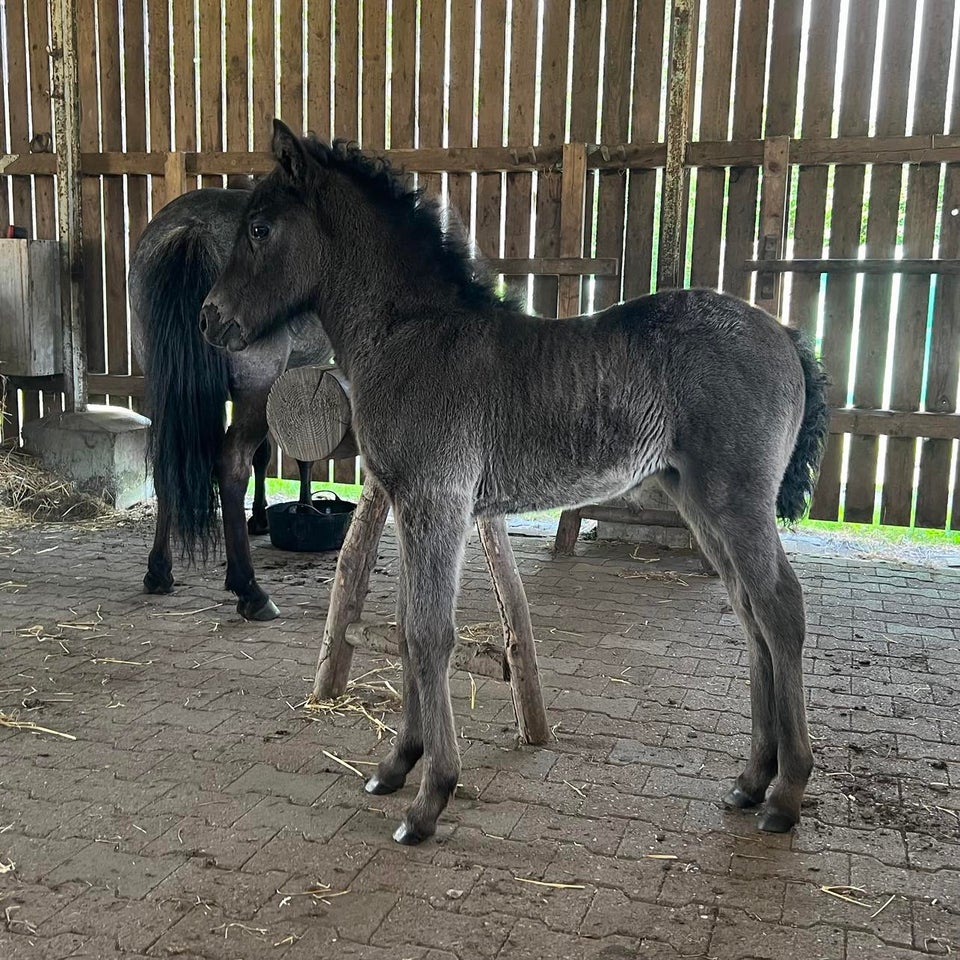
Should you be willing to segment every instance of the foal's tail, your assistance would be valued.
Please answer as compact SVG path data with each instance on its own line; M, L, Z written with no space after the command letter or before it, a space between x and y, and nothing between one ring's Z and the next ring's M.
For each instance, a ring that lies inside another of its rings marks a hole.
M805 409L794 449L780 486L776 505L778 517L791 522L800 520L805 512L816 483L821 459L826 445L830 415L826 397L827 377L820 362L815 356L811 346L798 331L786 328L795 347L803 369L805 384Z
M190 561L199 554L204 561L218 542L216 464L225 433L225 404L228 397L228 370L224 355L202 339L198 313L220 270L201 228L188 224L171 232L161 246L155 249L145 270L144 285L150 305L150 314L144 320L147 403L152 422L148 452L157 496L168 504L173 529Z

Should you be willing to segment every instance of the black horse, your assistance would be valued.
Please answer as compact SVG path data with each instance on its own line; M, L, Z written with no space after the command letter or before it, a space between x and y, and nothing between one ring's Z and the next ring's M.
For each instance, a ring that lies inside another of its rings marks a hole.
M148 593L170 593L173 588L171 534L176 534L188 559L206 558L219 538L217 519L217 488L221 502L227 567L225 587L238 595L237 610L247 619L268 620L278 616L278 608L256 582L247 533L267 533L264 477L271 453L266 416L266 398L276 378L291 366L330 362L331 347L315 314L305 313L242 353L229 354L213 349L203 338L197 324L201 305L225 265L251 196L250 190L208 188L184 194L163 208L144 230L131 259L129 279L134 349L146 376L148 412L152 419L149 452L158 504L156 532L143 585ZM255 473L255 500L248 526L243 504L252 462ZM232 399L232 421L226 430L226 400Z
M499 300L461 244L442 229L437 214L386 167L350 146L298 138L277 121L272 145L279 166L256 187L231 257L203 307L201 325L209 342L243 354L282 332L304 310L316 311L352 386L353 424L369 475L385 489L394 510L401 557L397 613L404 662L404 712L396 742L366 787L374 794L398 790L421 755L426 762L418 794L394 837L408 844L429 836L457 783L460 767L446 672L455 641L454 613L464 543L471 517L579 504L624 493L655 473L695 532L701 547L723 577L747 636L751 658L752 748L750 760L725 798L729 805L746 808L767 801L760 828L786 832L796 823L813 759L806 726L802 670L805 618L801 587L781 546L776 518L798 519L805 510L826 437L828 418L821 367L796 333L744 301L709 290L660 292L589 316L560 321L532 317Z

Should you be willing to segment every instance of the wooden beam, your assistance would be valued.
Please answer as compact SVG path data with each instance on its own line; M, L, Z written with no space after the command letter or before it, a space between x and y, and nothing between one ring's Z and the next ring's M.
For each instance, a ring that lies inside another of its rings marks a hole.
M687 200L685 186L685 159L690 111L689 100L692 87L690 72L692 44L692 0L674 0L671 33L671 58L668 83L667 130L664 183L662 197L657 289L680 287L682 280L683 215Z
M749 271L772 273L815 274L865 274L960 275L960 260L952 259L843 259L839 258L807 259L746 261L745 268Z
M831 414L830 431L835 434L848 433L865 436L884 435L894 437L938 439L960 439L960 413L911 412L878 410L834 409Z
M583 244L586 190L586 145L581 143L563 144L559 251L561 259L568 258L575 259L583 257ZM559 280L557 314L559 319L578 315L581 311L580 295L582 278L577 274L562 274Z
M765 141L760 220L760 260L778 260L782 256L785 232L786 200L789 180L790 140L789 136L778 136ZM758 306L774 314L780 313L780 281L777 273L762 271L758 274L755 300Z
M510 276L519 276L527 274L553 276L617 276L619 269L619 258L586 258L578 256L552 258L488 258L486 262L494 274Z
M86 344L83 289L83 231L80 162L80 106L77 59L76 0L56 0L51 12L52 32L53 88L51 97L55 102L55 162L60 253L61 311L62 320L65 409L69 411L84 411L88 400Z
M510 681L513 702L521 739L532 745L546 744L551 738L543 697L528 602L510 542L504 517L479 519L477 525L499 609L504 639L503 676Z
M109 395L121 397L143 397L145 393L145 377L136 375L130 376L91 373L87 375L90 392L96 395Z

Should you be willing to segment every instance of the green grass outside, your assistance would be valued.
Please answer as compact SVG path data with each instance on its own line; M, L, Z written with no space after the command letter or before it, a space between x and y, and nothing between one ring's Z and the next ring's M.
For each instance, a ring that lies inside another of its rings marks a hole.
M885 526L878 524L860 524L807 519L796 525L800 531L816 531L853 537L868 537L881 539L892 544L916 544L928 546L960 546L960 531L947 531L905 527ZM294 480L267 479L267 494L271 502L297 499L299 495L299 482ZM362 488L359 484L324 483L315 481L312 487L314 494L322 490L331 490L342 498L355 501L359 499ZM535 520L559 519L561 510L540 511L522 516ZM253 495L252 481L248 491L248 497Z

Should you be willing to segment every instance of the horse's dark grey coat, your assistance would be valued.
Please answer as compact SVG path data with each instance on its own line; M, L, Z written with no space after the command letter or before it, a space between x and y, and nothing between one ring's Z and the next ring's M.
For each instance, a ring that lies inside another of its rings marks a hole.
M266 416L266 397L274 381L288 367L330 361L331 348L316 315L306 314L275 330L242 353L223 354L206 344L197 325L201 304L227 261L251 195L250 190L204 189L182 195L163 208L147 226L132 256L129 276L134 351L146 374L148 411L152 418L150 456L158 501L157 527L144 584L149 592L167 593L173 588L170 535L176 533L190 556L197 552L205 557L216 533L216 499L219 486L227 561L226 586L238 595L238 611L250 619L270 619L278 613L275 605L257 583L251 562L248 533L266 533L264 478L270 455ZM256 495L249 526L245 523L244 500L252 460L255 469ZM233 399L233 419L225 431L225 401Z
M751 648L752 757L725 800L739 808L767 801L760 827L781 832L795 824L812 763L804 710L802 655L805 627L801 589L777 537L776 514L797 518L811 489L828 425L822 374L807 347L769 315L733 297L706 290L674 291L634 300L589 317L558 321L530 317L496 299L491 287L476 278L460 243L441 232L434 211L404 189L399 178L351 148L296 138L278 122L273 143L279 167L256 188L232 257L204 305L201 323L211 344L251 349L305 308L316 311L351 382L355 431L370 475L386 490L394 508L401 554L398 618L404 643L404 715L397 741L367 786L372 793L397 790L422 754L426 762L419 792L395 836L404 843L431 835L460 772L446 673L455 641L454 612L465 535L472 516L581 504L628 491L657 473L725 581Z

